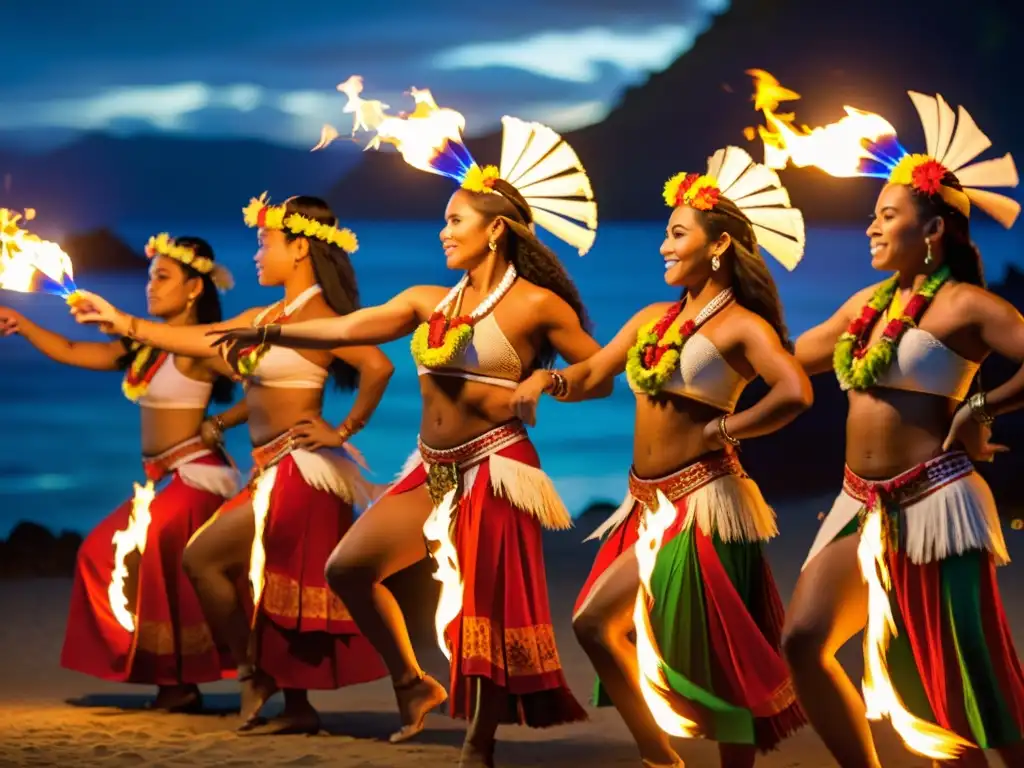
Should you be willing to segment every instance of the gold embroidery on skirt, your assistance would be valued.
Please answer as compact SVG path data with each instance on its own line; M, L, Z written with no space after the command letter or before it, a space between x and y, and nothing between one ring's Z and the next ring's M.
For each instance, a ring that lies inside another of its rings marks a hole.
M443 463L427 463L427 486L428 494L434 507L438 506L450 490L459 488L461 475L458 464L454 462L445 462Z
M180 650L176 646L174 625L168 621L141 621L136 632L136 650L156 655L165 656L173 655L177 652L182 656L195 656L211 652L215 647L208 625L204 623L184 627L180 631Z
M503 633L495 632L491 620L483 617L464 617L462 621L462 658L468 660L483 660L496 667L504 669L509 677L531 676L558 671L561 667L555 644L554 632L551 625L539 625L528 627L505 629Z
M339 621L351 621L351 615L340 599L328 587L301 587L297 581L281 574L273 572L265 572L265 585L261 602L261 609L267 614L289 619L298 617Z

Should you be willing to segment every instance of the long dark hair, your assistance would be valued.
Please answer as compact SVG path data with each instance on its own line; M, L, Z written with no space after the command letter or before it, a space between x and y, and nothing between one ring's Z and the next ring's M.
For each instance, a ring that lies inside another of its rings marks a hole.
M709 211L696 210L698 220L710 241L715 240L725 233L729 234L731 242L728 250L723 255L729 263L732 274L732 287L737 303L760 316L774 329L785 349L792 352L794 347L784 320L783 311L776 284L760 252L751 222L733 201L721 196L714 208Z
M223 318L223 313L219 293L211 274L203 274L191 266L177 260L172 259L183 271L185 280L197 278L201 280L202 290L195 302L196 322L201 325L219 323ZM197 257L215 261L215 254L211 245L204 239L193 236L180 236L173 239L175 245L190 248ZM227 403L233 400L234 384L230 378L223 376L217 376L214 381L211 396L212 401L218 403ZM135 344L126 339L124 342L128 351L120 361L121 367L127 368L143 347Z
M939 194L929 195L909 187L912 199L921 222L925 222L935 217L941 217L944 222L944 233L942 239L944 263L949 266L952 278L960 282L969 283L982 287L986 287L981 254L971 238L968 218L961 212L947 203ZM952 173L947 172L942 181L943 185L962 191L962 186Z
M578 291L556 254L539 240L531 228L533 221L532 211L522 195L513 186L503 179L497 179L492 188L499 194L469 192L472 206L483 215L492 218L502 217L506 223L505 254L521 276L529 282L552 291L567 303L578 317L583 328L590 332L590 321ZM545 341L537 353L535 367L546 368L553 364L556 354L550 343Z
M315 238L308 238L309 253L315 277L322 289L324 300L335 313L343 316L360 308L359 292L355 272L348 253L340 247ZM286 217L294 213L330 226L337 226L338 219L325 201L314 196L294 196L285 201ZM329 366L336 385L342 390L354 390L358 385L358 371L350 365L335 358ZM286 230L284 235L291 242L301 236Z

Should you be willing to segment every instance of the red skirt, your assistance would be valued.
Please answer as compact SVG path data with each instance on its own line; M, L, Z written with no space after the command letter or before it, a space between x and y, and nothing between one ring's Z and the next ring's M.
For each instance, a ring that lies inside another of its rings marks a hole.
M330 490L314 487L304 476L296 457L301 461L312 454L304 452L273 454L274 442L254 452L254 461L266 471L273 467L276 471L267 509L261 545L264 553L263 582L254 618L256 667L273 677L279 688L330 690L380 679L388 673L374 647L363 637L345 606L329 588L324 574L327 560L353 522L353 505ZM233 505L257 495L248 489ZM272 456L271 464L262 463L266 456ZM251 487L258 487L258 475Z
M446 637L453 661L450 667L450 715L469 720L475 707L476 689L473 677L485 677L507 693L507 708L502 722L541 727L586 720L586 712L571 693L561 667L551 621L543 553L542 527L537 514L531 514L496 492L492 476L492 461L499 456L506 467L509 461L531 470L535 479L551 484L540 472L538 455L520 425L498 428L457 449L435 453L421 444L423 459L438 465L440 456L462 450L458 462L453 462L462 475L463 487L452 532L463 582L462 612L447 626ZM388 493L398 495L428 483L428 464L421 464L398 481ZM506 431L500 448L488 454L488 447L496 444L490 437ZM472 476L466 467L472 463Z
M131 608L132 595L126 595L127 613L116 614L110 593L116 567L114 536L129 527L133 504L130 499L120 506L88 535L79 549L61 663L66 668L111 681L165 685L194 684L216 681L235 667L226 649L217 649L197 598L181 566L182 553L189 539L216 511L225 499L220 494L188 485L181 475L189 467L229 468L225 460L190 441L163 455L167 459L183 449L193 457L170 468L173 462L144 459L147 476L154 482L167 475L171 479L149 504L150 517L143 553L129 555L138 562L134 612Z

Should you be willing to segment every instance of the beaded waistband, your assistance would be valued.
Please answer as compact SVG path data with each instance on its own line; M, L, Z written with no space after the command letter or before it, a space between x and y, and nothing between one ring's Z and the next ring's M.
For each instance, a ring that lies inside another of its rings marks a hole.
M675 472L659 478L647 479L638 477L631 468L629 478L629 492L632 497L651 509L657 505L656 491L660 490L670 501L675 502L717 479L726 475L747 476L734 452L723 452L690 464Z
M846 494L870 506L881 495L901 504L909 504L919 500L949 484L974 472L974 466L966 454L957 451L947 453L923 463L887 480L870 480L860 477L847 467L844 471L843 489Z
M157 482L174 471L181 466L197 459L210 455L212 451L204 444L199 436L189 439L153 457L143 457L142 461L144 473L147 479L153 482Z

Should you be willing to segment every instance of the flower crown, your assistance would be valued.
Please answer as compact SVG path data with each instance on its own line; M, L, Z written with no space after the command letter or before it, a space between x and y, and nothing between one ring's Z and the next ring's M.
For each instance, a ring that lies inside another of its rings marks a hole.
M805 226L801 211L791 206L789 195L776 172L761 164L755 163L746 151L738 147L731 146L719 150L709 159L706 173L678 173L664 184L663 199L668 207L688 206L699 211L712 211L724 197L730 199L750 223L759 245L789 270L793 270L802 258L805 241Z
M243 209L244 221L249 228L261 228L285 231L308 238L314 238L339 247L350 255L358 251L358 241L355 234L349 229L325 224L297 213L288 214L285 205L271 205L265 191L259 198L252 198L249 204Z
M576 248L581 256L588 252L596 238L597 208L590 181L575 151L560 135L547 126L507 116L502 118L503 129L500 165L478 165L462 141L465 117L453 109L438 106L429 90L413 88L409 92L417 105L412 113L399 116L385 114L386 105L379 101L361 99L362 79L355 76L338 88L349 97L344 111L356 114L353 135L358 128L375 132L365 149L378 149L385 143L394 145L408 164L418 169L451 178L467 191L500 194L494 183L500 178L517 190L529 207L534 223ZM338 131L326 125L324 136L336 136ZM322 148L327 142L323 138L316 148Z
M716 179L709 175L683 172L675 175L666 182L663 194L666 205L673 208L686 205L698 210L707 211L713 209L718 203L721 193Z
M150 259L160 256L168 257L193 269L203 275L210 275L215 285L219 290L224 291L231 289L234 284L232 275L227 268L206 257L198 256L193 247L177 244L168 233L164 232L150 237L144 249L145 255Z
M908 186L925 195L938 196L952 208L969 217L972 205L976 205L1007 228L1012 226L1020 211L1020 204L1010 198L976 187L1015 187L1018 183L1018 176L1012 156L1008 153L1002 157L967 165L992 145L991 141L979 128L966 110L960 105L956 119L952 109L940 95L930 96L914 92L908 92L922 122L926 139L927 151L923 154L909 154L892 134L863 143L868 156L862 160L858 169L860 175L886 179L888 183ZM962 185L958 190L953 184Z

